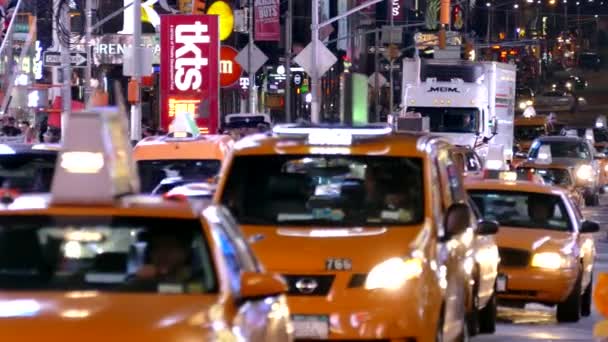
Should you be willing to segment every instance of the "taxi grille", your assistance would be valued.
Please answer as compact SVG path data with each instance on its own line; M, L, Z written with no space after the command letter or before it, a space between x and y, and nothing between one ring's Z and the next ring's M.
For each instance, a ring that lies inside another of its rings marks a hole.
M531 256L529 252L525 250L510 248L499 248L500 263L502 266L515 267L525 267L529 264Z
M288 295L299 296L324 296L328 294L335 278L335 275L283 275L288 285ZM303 287L298 288L298 283L306 283L309 285L314 283L317 286L312 287L308 287L308 289L303 289Z

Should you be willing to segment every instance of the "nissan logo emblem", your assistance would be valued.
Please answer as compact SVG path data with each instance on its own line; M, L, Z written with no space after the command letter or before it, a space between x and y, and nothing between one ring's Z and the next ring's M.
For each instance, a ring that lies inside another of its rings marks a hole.
M302 278L297 281L295 285L299 292L305 294L309 294L313 293L318 286L318 282L314 279L310 278Z

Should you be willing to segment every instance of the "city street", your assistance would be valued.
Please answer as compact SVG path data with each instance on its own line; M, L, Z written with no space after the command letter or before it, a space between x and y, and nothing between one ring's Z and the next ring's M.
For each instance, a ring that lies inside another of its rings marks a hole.
M593 328L595 324L604 319L594 310L590 317L583 318L576 324L557 324L555 317L555 308L532 304L523 309L505 308L499 307L499 323L495 334L478 336L471 340L476 341L593 341ZM602 225L603 231L598 234L596 242L597 249L596 268L596 274L603 272L608 272L608 241L607 237L608 225L608 196L604 196L601 206L583 209L586 218L597 221Z

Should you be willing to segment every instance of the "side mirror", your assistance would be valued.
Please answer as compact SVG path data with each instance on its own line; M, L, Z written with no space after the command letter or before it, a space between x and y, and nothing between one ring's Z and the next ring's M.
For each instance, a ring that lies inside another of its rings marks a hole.
M485 220L479 220L477 224L477 234L480 235L493 235L497 233L499 229L499 223L495 221Z
M586 220L582 222L582 224L579 233L594 233L599 232L600 228L600 226L598 222Z
M444 219L445 234L444 235L443 240L446 241L453 238L453 237L462 233L469 227L471 220L471 213L470 209L467 204L461 203L456 203L451 205L448 209Z
M527 159L528 154L525 152L523 152L519 151L521 152L516 152L515 155L516 158L525 159Z
M242 272L240 279L241 283L240 298L242 300L254 300L286 293L288 289L287 285L283 279L278 275L274 274L249 272Z
M495 118L493 118L492 121L492 125L491 129L492 135L497 135L498 133L498 120Z

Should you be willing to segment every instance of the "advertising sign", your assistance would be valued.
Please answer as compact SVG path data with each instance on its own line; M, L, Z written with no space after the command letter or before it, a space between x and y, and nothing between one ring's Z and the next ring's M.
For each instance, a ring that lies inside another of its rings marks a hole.
M280 16L280 0L255 0L255 13L255 41L280 41L280 24L279 20Z
M238 51L233 48L229 46L222 46L220 50L220 64L219 68L220 74L220 87L229 87L237 83L243 71L240 65L236 61L235 59L238 53Z
M161 124L165 131L178 112L187 112L193 114L202 134L217 133L219 125L219 28L217 16L201 15L167 15L161 17L161 108Z

